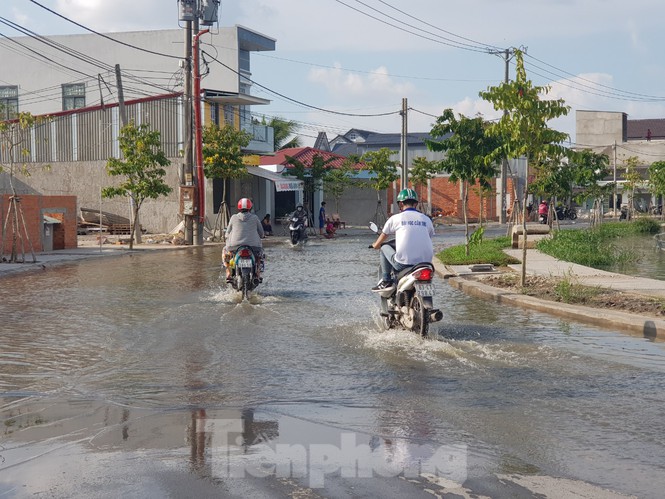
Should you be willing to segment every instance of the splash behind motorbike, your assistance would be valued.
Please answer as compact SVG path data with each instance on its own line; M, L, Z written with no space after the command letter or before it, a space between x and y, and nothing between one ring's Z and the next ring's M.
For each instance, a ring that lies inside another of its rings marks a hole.
M231 260L229 264L231 269L231 273L232 279L230 283L235 290L242 292L242 298L249 300L249 293L259 285L260 281L257 275L257 260L250 246L240 246Z
M300 243L304 243L306 236L306 232L305 224L303 218L296 216L292 216L290 219L289 230L290 236L290 240L291 244L295 246Z
M422 336L427 338L430 323L442 320L443 314L440 310L433 307L434 286L431 282L435 272L434 266L428 262L423 262L407 268L400 272L395 277L396 285L383 291L378 291L381 301L381 317L382 325L386 330L401 326L406 329L416 332ZM376 233L380 232L375 223L370 223L370 229ZM396 241L392 240L382 243L394 246Z

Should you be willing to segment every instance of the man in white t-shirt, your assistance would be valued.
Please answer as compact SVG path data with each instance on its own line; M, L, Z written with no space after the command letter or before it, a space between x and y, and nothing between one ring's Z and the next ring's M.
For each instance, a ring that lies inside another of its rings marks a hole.
M394 285L392 273L397 273L406 268L424 262L431 263L433 256L433 249L432 238L434 234L434 230L431 219L416 209L418 201L417 194L414 189L402 189L397 197L398 205L400 209L400 213L394 215L388 219L376 241L371 246L381 250L381 262L382 280L371 291L383 291ZM381 245L389 236L395 234L395 250L389 244Z

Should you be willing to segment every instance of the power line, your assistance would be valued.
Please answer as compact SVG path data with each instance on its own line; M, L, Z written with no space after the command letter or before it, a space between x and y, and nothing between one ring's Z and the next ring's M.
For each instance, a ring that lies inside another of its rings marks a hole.
M45 10L79 27L104 38L119 44L138 50L155 55L169 58L182 59L182 57L172 55L153 51L124 42L113 38L107 35L98 32L88 27L70 19L63 15L41 4L35 0L28 0L31 2Z
M214 61L251 83L271 93L291 102L307 108L316 110L327 113L344 116L359 117L379 117L399 114L401 111L395 111L383 113L367 114L349 113L331 110L314 106L292 98L278 92L256 82L225 64L210 54L208 54L204 51L203 53L209 56Z
M348 8L364 15L381 23L385 24L394 28L424 39L452 47L475 52L485 53L485 50L480 48L474 48L468 44L451 40L434 34L438 38L434 38L412 31L391 23L361 10L346 3L341 0L333 0ZM395 19L383 13L381 14L392 19ZM376 11L376 9L369 7L371 9ZM410 26L408 23L402 23ZM433 33L425 32L431 34Z

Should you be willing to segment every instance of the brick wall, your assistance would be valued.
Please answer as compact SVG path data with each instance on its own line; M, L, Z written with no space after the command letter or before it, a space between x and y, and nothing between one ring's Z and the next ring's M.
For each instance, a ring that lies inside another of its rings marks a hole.
M446 177L436 177L431 180L432 212L441 211L444 217L458 218L461 222L464 218L461 194L460 183L453 183ZM489 194L485 193L482 200L482 212L483 220L499 220L496 205L496 180L492 180L493 191ZM467 214L469 222L477 222L481 212L481 201L477 185L469 187L467 206ZM416 188L420 201L427 202L427 187L420 187ZM388 190L388 207L393 203L392 190Z
M40 252L44 250L43 241L43 216L46 215L62 221L54 227L53 249L68 249L77 247L77 209L75 196L58 196L20 195L20 205L28 238L35 252ZM0 196L0 213L2 224L6 221L10 203L10 195L4 194ZM5 232L4 250L5 254L11 253L13 235L12 222L8 221ZM19 215L19 233L24 237L26 254L30 252L28 242L25 238L22 220ZM2 238L2 232L0 232L0 238Z

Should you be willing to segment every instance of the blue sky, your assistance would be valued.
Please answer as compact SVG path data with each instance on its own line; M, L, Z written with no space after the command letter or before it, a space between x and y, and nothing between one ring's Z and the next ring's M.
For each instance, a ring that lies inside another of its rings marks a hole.
M575 109L628 112L629 118L665 118L665 63L662 56L665 38L661 24L665 16L665 3L661 0L436 0L222 0L220 26L239 24L278 40L276 52L253 53L252 79L269 89L314 107L347 114L372 115L399 111L403 96L409 100L408 128L410 132L426 132L443 109L452 108L469 117L481 112L488 120L499 116L477 93L504 80L504 60L488 51L513 47L527 47L526 74L536 85L551 85L550 97L563 98L572 109L569 115L550 124L575 139ZM37 0L44 5L95 30L103 32L178 28L178 9L176 0ZM351 128L398 133L401 129L400 115L356 117L324 112L296 104L258 87L253 93L273 101L270 106L257 106L254 111L297 121L305 144L310 146L319 131L326 131L329 139ZM0 16L44 35L80 33L84 30L56 17L28 0L2 0ZM17 36L10 28L0 24L0 34ZM514 78L514 65L510 66L510 76Z

